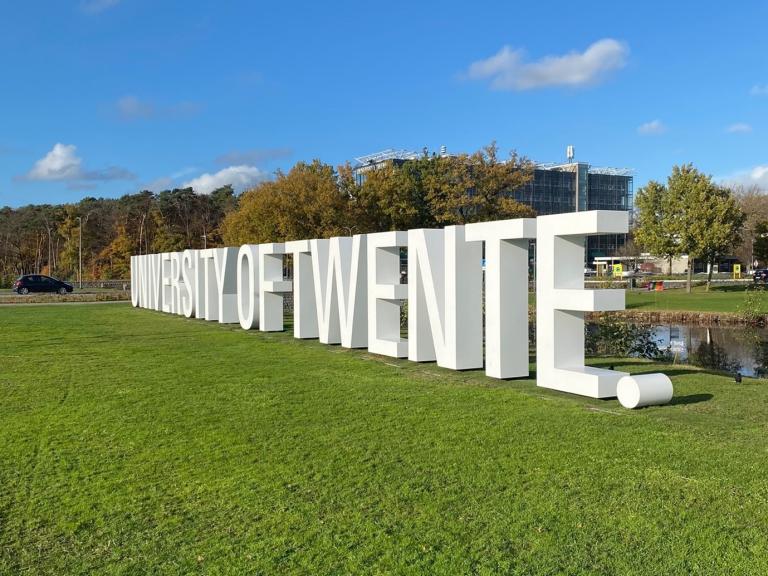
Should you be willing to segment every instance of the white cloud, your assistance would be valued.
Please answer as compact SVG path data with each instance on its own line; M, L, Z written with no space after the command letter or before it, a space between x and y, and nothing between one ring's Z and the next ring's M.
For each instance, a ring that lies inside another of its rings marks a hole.
M232 185L235 191L239 192L253 186L260 181L266 179L266 173L254 166L242 165L226 167L214 174L206 173L196 178L182 184L182 188L191 187L199 194L209 194L215 190L227 185Z
M730 125L726 128L726 132L731 133L748 133L752 131L751 125L744 123L735 123Z
M637 132L642 135L656 135L665 133L667 129L666 125L661 121L658 118L649 122L644 123L637 128Z
M768 190L768 165L760 165L762 166L757 166L750 171L749 176L749 182L756 184L762 188Z
M81 166L82 162L76 153L76 146L56 143L50 152L49 152L41 159L36 162L33 167L25 177L30 180L73 180L78 178L81 172Z
M112 166L95 170L83 170L82 160L77 154L77 146L57 143L46 155L35 163L31 170L20 179L35 181L60 181L67 182L72 186L78 186L86 182L121 180L129 180L136 178L134 174L120 167Z
M724 183L742 185L748 187L756 186L763 190L768 191L768 164L763 165L758 165L750 169L740 171L728 176L717 178Z
M80 5L80 9L84 12L90 14L96 14L117 6L122 0L81 0Z
M755 96L764 96L768 95L768 84L764 85L754 85L750 90L750 95Z
M608 72L624 67L629 50L625 44L614 39L606 38L593 43L583 52L571 52L567 54L555 56L547 56L532 62L526 62L524 52L505 46L495 55L471 64L466 74L469 79L490 79L490 85L492 89L520 91L551 86L581 86L595 84Z

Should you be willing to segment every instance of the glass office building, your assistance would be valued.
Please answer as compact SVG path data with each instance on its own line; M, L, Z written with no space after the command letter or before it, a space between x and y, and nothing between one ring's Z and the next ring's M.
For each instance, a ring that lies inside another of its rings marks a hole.
M581 162L573 162L564 164L540 164L535 167L532 180L523 187L512 192L515 199L534 208L538 215L544 215L587 210L625 210L631 213L633 206L633 178L629 170L609 168L597 168ZM587 251L587 264L590 265L595 257L614 255L625 243L627 235L606 235L588 238Z

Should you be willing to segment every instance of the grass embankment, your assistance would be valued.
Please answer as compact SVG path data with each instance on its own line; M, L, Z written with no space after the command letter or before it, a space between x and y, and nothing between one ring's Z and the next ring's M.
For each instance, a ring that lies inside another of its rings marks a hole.
M725 287L712 287L709 292L703 287L695 287L691 293L687 293L684 287L660 292L652 291L626 291L626 308L638 310L681 311L721 313L739 313L745 302L747 287L739 286L729 286ZM768 290L758 290L756 299L757 311L768 315ZM750 285L749 290L755 291Z
M768 574L768 382L751 380L737 386L731 379L685 367L667 367L676 387L673 405L629 412L615 402L586 399L537 389L532 380L497 382L476 371L459 373L291 338L288 334L264 334L117 305L81 307L11 307L0 310L0 574L350 574L375 573L422 574ZM616 368L642 372L660 369L639 361L623 361Z
M5 304L56 303L83 302L125 301L130 300L130 292L126 291L110 289L90 288L81 290L75 289L72 293L61 295L54 293L32 293L25 295L18 294L9 289L0 289L0 305Z
M761 316L768 317L768 289L756 289L751 286L725 286L723 287L712 287L709 292L703 287L695 287L690 294L683 288L670 289L662 291L626 290L626 313L619 314L624 317L632 317L633 312L684 313L696 313L702 315L697 318L691 318L687 321L739 322L743 319L754 322ZM535 307L535 293L529 293L529 305L533 315ZM670 314L669 321L679 321L678 314Z

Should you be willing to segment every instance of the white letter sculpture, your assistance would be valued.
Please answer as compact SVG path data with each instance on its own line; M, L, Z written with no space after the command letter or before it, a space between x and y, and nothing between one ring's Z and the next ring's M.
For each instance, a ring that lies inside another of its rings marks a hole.
M293 254L293 311L294 337L300 339L318 338L317 308L316 307L314 278L310 245L308 240L286 242L286 253Z
M345 348L367 348L367 272L366 235L356 235L352 237L335 237L328 240L310 240L320 342L330 344L340 343Z
M259 318L259 245L242 245L238 253L237 276L238 306L238 316L241 327L245 330L250 330L258 326Z
M439 366L457 370L480 368L483 364L482 335L482 281L481 262L482 250L479 243L466 243L464 237L464 226L450 226L442 230L423 229L411 230L408 234L409 257L408 262L408 292L409 296L408 325L409 360L420 362L436 360Z
M174 314L181 315L183 314L181 306L181 295L183 288L183 279L181 275L181 252L173 252L171 255L171 282L172 304L172 311Z
M172 276L171 253L161 253L161 273L162 295L162 311L168 313L173 313L172 280Z
M216 273L214 263L215 249L204 249L199 252L199 258L198 262L199 272L202 276L203 289L202 294L203 299L201 308L204 312L204 319L210 321L217 321L219 311L218 292L216 278Z
M487 375L499 379L529 376L528 293L528 274L529 240L536 238L536 219L530 218L468 224L466 228L466 241L485 241L485 369Z
M202 283L198 280L202 277L197 273L198 267L198 251L189 249L182 252L181 259L181 266L182 286L180 300L181 308L181 312L187 319L199 314L196 307L197 296L202 289Z
M139 269L140 268L141 256L130 256L131 292L131 302L133 307L137 307L141 304L140 297L141 293L140 286L140 281L143 277L143 275L140 276Z
M158 253L150 256L151 276L151 296L153 309L157 311L162 311L163 302L162 297L162 254Z
M259 245L260 262L259 267L259 286L260 290L259 305L259 327L261 332L282 331L284 318L283 301L283 293L292 291L292 283L283 279L283 256L285 252L285 245L281 243L269 243Z
M237 268L238 248L215 248L214 251L214 266L216 278L216 285L218 304L218 318L219 323L239 323L237 303Z
M626 373L584 366L584 313L590 311L624 310L625 292L618 289L584 290L585 239L588 234L622 234L628 232L628 213L624 211L607 211L600 210L537 217L537 285L536 294L537 338L537 386L595 398L615 397L617 383Z
M528 310L528 249L530 240L537 239L536 372L537 386L597 398L617 397L628 408L668 402L672 396L672 382L662 374L627 377L617 386L626 373L584 366L584 312L624 309L624 290L584 290L585 236L596 234L625 234L628 229L628 212L600 210L445 227L276 243L131 256L131 301L134 306L226 323L239 323L244 330L281 331L284 325L283 294L293 290L294 336L352 348L367 348L371 353L421 362L436 361L439 366L455 370L484 368L488 377L517 378L529 375ZM401 304L408 300L408 338L401 338ZM293 255L293 282L283 279L284 254ZM401 283L401 249L408 248L408 284ZM485 248L485 275L480 261ZM485 282L485 311L483 315L483 278Z
M659 373L630 376L625 376L620 379L617 386L617 396L619 401L625 408L632 409L648 406L666 404L670 402L673 396L673 386L671 381L665 374Z
M400 248L407 247L409 233L401 231L368 234L368 350L373 353L398 358L408 357L408 341L400 336L400 311L401 301L408 299L408 285L401 284L400 263Z

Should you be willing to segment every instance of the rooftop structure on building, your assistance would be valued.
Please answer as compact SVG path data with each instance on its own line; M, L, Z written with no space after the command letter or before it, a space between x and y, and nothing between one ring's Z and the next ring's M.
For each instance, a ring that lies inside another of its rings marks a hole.
M624 168L600 167L589 165L589 174L593 174L631 177L634 173L634 169ZM559 163L546 163L536 162L535 165L536 169L545 170L551 170L572 171L579 162Z
M418 158L419 154L415 152L402 149L386 149L379 152L355 158L358 167L368 166L374 164L379 164L388 161L400 161L413 160Z

